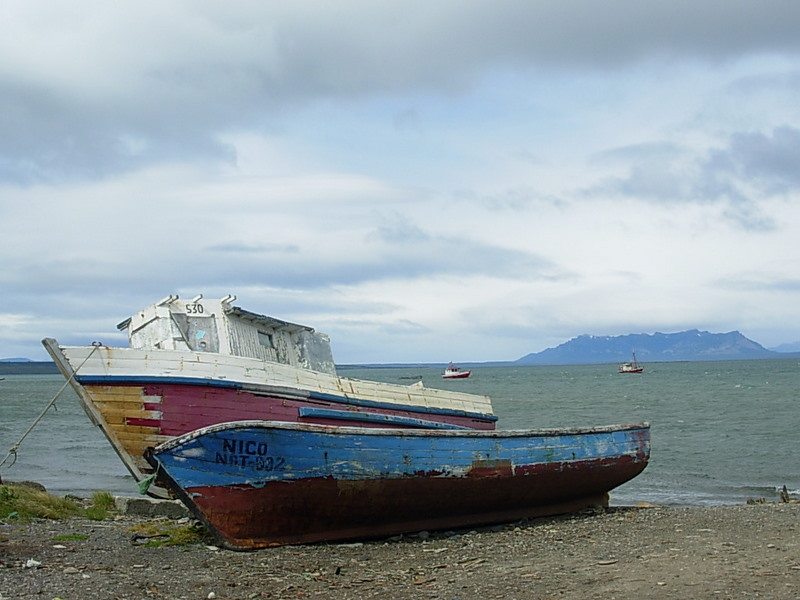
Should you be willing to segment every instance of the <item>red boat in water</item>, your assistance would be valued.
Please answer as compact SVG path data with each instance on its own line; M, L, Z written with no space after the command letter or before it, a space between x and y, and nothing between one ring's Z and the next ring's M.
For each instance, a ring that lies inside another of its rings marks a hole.
M463 371L457 366L451 362L445 370L441 378L448 379L458 379L467 378L471 375L471 371Z

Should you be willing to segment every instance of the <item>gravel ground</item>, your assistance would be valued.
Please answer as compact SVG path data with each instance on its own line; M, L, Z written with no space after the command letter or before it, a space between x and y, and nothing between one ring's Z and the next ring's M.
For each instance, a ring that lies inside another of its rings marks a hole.
M800 504L759 504L708 508L619 508L471 531L435 533L356 543L280 547L246 553L227 551L200 543L184 546L147 547L133 527L155 521L141 517L124 517L99 522L77 519L0 526L0 598L75 599L296 599L437 598L451 600L500 598L505 599L595 598L612 599L673 598L750 598L791 599L800 598ZM175 524L162 519L157 525Z

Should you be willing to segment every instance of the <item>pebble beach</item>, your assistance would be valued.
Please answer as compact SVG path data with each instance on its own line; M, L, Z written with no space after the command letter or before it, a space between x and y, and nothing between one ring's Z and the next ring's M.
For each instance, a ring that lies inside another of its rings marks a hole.
M115 600L161 599L363 599L367 598L514 599L613 598L619 600L650 598L749 598L794 599L800 597L800 505L793 503L759 503L731 506L686 508L650 507L612 508L467 531L425 532L393 538L349 543L278 547L251 552L234 552L203 543L180 546L149 547L133 532L137 523L165 517L120 516L99 522L76 518L56 521L44 520L0 526L0 598Z

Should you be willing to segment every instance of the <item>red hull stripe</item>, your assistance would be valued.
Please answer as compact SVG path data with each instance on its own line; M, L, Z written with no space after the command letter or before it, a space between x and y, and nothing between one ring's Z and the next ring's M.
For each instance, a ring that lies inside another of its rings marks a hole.
M221 390L249 392L255 395L264 394L287 400L316 400L357 407L384 410L400 410L424 414L450 415L497 422L497 416L489 413L475 413L461 410L433 407L395 404L321 393L310 391L279 389L269 386L242 385L242 383L212 379L141 376L79 376L75 378L83 385L112 385L129 386L133 385L150 386L158 386L175 385L193 388L193 394L197 394L196 387L205 388L205 393Z
M142 395L152 400L143 403L144 413L133 413L127 415L125 422L131 426L155 427L160 435L176 436L207 426L229 421L257 420L269 420L342 425L350 420L351 424L367 427L420 427L441 429L458 428L489 430L494 429L496 419L476 418L451 411L445 413L412 411L408 406L388 405L392 408L380 408L355 406L345 410L343 404L318 402L309 407L310 401L302 398L288 398L225 388L204 388L173 384L153 385L136 386ZM153 402L153 398L160 398L160 402Z

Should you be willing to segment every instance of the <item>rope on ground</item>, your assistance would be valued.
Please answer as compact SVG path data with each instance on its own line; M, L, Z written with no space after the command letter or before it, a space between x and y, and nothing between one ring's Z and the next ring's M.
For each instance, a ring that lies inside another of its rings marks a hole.
M41 412L31 425L21 437L16 444L12 445L5 457L0 463L1 468L13 456L13 461L6 467L9 468L15 464L19 447L26 438L44 417L48 410L53 407L60 396L66 388L73 380L77 372L89 359L92 355L101 345L93 342L91 351L82 362L77 369L74 369L72 373L67 379L63 385Z

